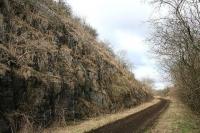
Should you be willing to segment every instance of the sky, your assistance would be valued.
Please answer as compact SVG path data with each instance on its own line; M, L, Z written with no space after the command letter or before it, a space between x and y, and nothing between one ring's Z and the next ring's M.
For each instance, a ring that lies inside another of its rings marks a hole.
M152 6L147 3L141 0L65 0L72 8L74 15L78 16L86 20L87 24L88 23L97 30L100 39L103 40L109 41L113 47L115 52L122 50L127 52L126 57L134 66L133 71L135 75L136 79L141 80L144 78L152 78L155 82L155 89L163 89L168 83L164 81L162 72L155 60L149 51L150 51L149 45L147 41L145 41L151 32L149 26L148 22L149 18L153 15L154 10Z

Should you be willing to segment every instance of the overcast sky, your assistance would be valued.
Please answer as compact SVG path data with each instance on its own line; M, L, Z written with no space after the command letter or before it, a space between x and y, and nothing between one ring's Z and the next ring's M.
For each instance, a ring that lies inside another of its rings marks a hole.
M135 65L133 70L136 78L140 80L144 78L150 78L155 80L156 89L162 89L166 84L162 77L163 77L159 70L158 64L156 64L156 60L152 58L149 52L149 47L145 40L147 36L149 36L150 32L147 21L152 15L153 11L153 7L146 3L142 2L142 0L66 0L69 5L71 5L74 14L83 18L91 25L96 29L98 33L101 40L108 40L113 46L115 51L121 50L125 50L127 53L127 58Z

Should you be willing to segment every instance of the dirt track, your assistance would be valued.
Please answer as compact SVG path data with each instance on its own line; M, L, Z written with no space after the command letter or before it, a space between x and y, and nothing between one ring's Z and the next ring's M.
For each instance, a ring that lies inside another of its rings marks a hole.
M159 116L168 106L170 102L169 100L163 99L159 99L162 100L158 103L150 107L137 113L133 114L129 116L114 122L106 125L97 129L93 130L87 133L143 133L148 127L152 126L154 122Z

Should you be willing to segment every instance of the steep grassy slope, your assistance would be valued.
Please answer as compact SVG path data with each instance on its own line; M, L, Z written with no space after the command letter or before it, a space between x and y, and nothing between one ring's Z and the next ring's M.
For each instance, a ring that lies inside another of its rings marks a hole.
M79 20L71 15L69 7L61 5L50 0L10 0L10 13L6 12L4 4L0 3L0 68L0 130L7 130L12 127L12 130L17 131L21 129L28 129L36 127L45 127L54 123L63 124L74 119L81 119L119 110L137 105L151 98L151 96L125 67L117 61L113 54L107 49L103 43L97 41L95 31L85 24L80 22Z

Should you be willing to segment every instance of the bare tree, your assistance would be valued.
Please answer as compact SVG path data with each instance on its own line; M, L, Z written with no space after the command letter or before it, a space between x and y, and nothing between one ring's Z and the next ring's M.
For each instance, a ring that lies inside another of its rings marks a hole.
M149 86L147 87L153 89L154 87L154 83L155 83L153 79L149 78L143 78L142 81L143 84L147 86Z
M150 40L153 44L152 48L160 57L160 58L164 63L167 67L166 67L170 73L172 78L174 82L180 90L181 95L186 103L188 103L194 110L198 111L200 108L200 76L200 29L199 27L200 23L199 0L154 0L153 3L158 5L160 8L164 7L168 7L168 14L164 17L157 19L152 20L152 23L155 29L152 36Z
M127 58L127 52L125 50L121 50L117 52L117 59L119 62L123 67L131 72L132 72L133 67L134 67L133 63L130 62Z

